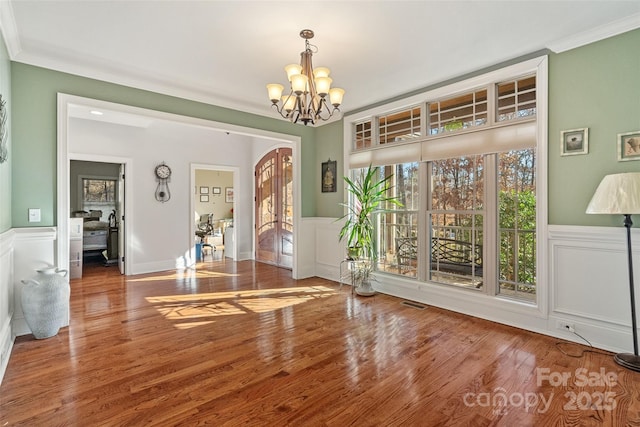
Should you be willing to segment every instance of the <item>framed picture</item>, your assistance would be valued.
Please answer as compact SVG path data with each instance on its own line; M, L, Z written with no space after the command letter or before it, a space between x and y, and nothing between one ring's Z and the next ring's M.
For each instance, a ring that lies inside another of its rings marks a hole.
M575 155L588 154L588 128L583 128L581 129L576 129L564 131L561 132L561 155L564 156Z
M209 195L200 195L200 202L209 202Z
M201 186L200 189L200 194L209 194L209 187L205 186Z
M327 162L323 162L321 166L321 192L337 192L336 184L337 166L337 161L331 161L330 158Z
M215 195L221 195L221 188L219 187L212 187L212 194Z
M234 191L233 187L226 187L225 190L225 202L228 203L233 203L234 201Z
M617 135L617 143L618 161L623 161L640 160L640 131L631 132L623 133Z

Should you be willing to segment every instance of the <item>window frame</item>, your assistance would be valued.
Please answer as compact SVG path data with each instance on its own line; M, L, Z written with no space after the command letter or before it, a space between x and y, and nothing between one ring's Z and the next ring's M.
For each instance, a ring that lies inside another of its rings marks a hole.
M360 167L367 164L380 165L416 161L425 164L423 173L426 173L426 162L424 158L409 158L399 160L392 155L388 156L384 151L393 148L391 144L387 147L376 146L375 129L377 116L404 109L409 109L417 104L426 106L427 101L447 98L459 93L475 91L486 85L490 89L487 95L489 106L488 111L490 127L498 130L523 123L532 126L534 135L537 162L536 171L537 209L536 214L536 266L537 287L536 300L532 305L498 295L486 295L492 300L487 304L496 306L509 305L512 310L526 312L538 317L545 318L549 311L548 266L548 213L547 201L548 187L547 179L548 127L548 56L540 56L469 78L433 88L414 95L344 116L343 134L344 138L344 173L348 174L350 169ZM495 85L511 80L517 80L528 75L536 75L536 114L533 118L529 117L504 122L495 122L495 102L492 98L496 94ZM404 293L408 286L417 287L420 293L432 295L454 292L431 287L432 283L423 281L427 266L421 264L418 281L381 274L379 279L381 288L393 294ZM372 120L372 147L356 150L352 147L352 124ZM466 129L447 135L428 135L423 130L423 137L416 141L400 143L402 149L413 149L415 145L423 144L429 140L444 139L464 134L472 136L480 129ZM463 294L461 301L476 306L478 294L472 292ZM426 208L424 204L426 198L421 196L421 210ZM495 234L497 230L487 231L486 235ZM425 224L419 223L420 230L425 230ZM420 215L419 218L426 222L426 215ZM419 245L423 247L427 241L420 241ZM422 124L426 129L427 122L423 119ZM390 161L384 163L386 157L391 157ZM460 292L455 293L459 297Z

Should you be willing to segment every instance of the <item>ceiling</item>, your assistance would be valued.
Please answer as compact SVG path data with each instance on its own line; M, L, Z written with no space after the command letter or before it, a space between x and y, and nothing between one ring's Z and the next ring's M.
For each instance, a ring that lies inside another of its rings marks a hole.
M285 84L284 66L299 61L305 43L299 36L300 29L314 29L315 37L311 41L318 49L313 58L315 66L328 66L335 85L346 90L342 111L348 112L503 62L547 49L559 52L640 27L640 1L381 1L174 1L2 0L0 4L0 22L11 60L273 117L265 86L268 82Z

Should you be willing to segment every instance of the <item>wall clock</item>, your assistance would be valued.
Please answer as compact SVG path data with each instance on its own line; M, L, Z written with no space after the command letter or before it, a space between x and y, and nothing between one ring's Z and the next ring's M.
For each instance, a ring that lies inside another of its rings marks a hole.
M155 167L155 174L158 181L158 185L156 189L155 196L156 200L162 202L167 202L171 198L170 191L168 185L169 180L172 172L170 167L163 162Z

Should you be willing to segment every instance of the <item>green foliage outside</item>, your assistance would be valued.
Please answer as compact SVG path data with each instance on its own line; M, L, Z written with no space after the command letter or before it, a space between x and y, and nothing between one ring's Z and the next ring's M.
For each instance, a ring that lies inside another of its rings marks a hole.
M517 193L512 189L511 191L501 191L499 195L499 235L500 241L499 272L501 281L515 282L525 284L530 288L534 287L536 282L536 202L535 193L531 190L522 190Z

